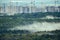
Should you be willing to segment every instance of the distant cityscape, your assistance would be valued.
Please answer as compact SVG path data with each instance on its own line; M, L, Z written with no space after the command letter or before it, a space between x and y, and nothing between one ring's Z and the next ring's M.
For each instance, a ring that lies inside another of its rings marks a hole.
M59 6L60 4L58 4L59 2L58 0L55 0L52 2L52 1L48 1L50 2L49 5L46 5L45 2L37 2L38 3L40 4L38 6L36 5L36 0L32 0L32 1L30 1L29 3L27 3L27 0L25 4L23 1L9 1L10 2L6 1L7 3L4 2L4 1L1 1L1 3L0 3L0 13L6 13L10 15L10 14L15 14L15 13L36 13L36 12L60 12L60 6ZM51 6L50 6L50 3L53 3L53 4L51 4ZM20 5L24 4L23 6ZM54 5L53 5L54 4Z
M34 6L0 6L0 13L6 13L10 14L21 13L30 13L43 12L60 12L60 6L42 6L38 7Z

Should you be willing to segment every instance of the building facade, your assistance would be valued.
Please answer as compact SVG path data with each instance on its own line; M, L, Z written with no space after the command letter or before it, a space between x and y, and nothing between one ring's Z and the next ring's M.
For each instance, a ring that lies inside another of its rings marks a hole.
M6 13L10 14L21 13L29 13L42 12L60 12L60 6L55 7L57 6L51 6L41 7L29 6L0 6L0 13Z

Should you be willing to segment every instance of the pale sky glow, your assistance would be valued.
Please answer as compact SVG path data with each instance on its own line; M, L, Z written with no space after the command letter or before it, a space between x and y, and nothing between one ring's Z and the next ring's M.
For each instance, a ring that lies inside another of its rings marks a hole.
M22 1L10 1L13 2L24 2Z
M35 1L36 2L33 2L35 0L1 0L0 0L0 4L5 3L7 4L12 3L10 2L17 4L15 3L20 3L17 5L22 4L20 5L26 4L30 4L31 2L36 3L34 4L38 5L42 4L42 3L47 5L48 3L48 5L53 4L51 5L55 4L55 1L57 0L40 0L36 0ZM56 4L59 5L60 5L60 0L58 0L57 1Z

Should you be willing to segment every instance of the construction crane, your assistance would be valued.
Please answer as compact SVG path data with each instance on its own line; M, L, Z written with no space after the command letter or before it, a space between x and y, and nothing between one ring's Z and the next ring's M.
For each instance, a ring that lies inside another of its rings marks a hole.
M3 3L3 11L5 14L6 4L6 3Z
M31 14L33 10L32 8L35 7L35 0L31 0L31 4L30 2L31 6L30 4L31 8Z
M58 0L55 0L55 6L57 6Z

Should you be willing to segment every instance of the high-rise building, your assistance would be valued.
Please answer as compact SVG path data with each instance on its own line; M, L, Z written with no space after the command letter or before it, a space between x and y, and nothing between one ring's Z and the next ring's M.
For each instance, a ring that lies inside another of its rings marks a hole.
M10 15L10 14L21 13L29 13L42 12L60 12L60 6L48 6L42 7L30 6L13 6L9 5L11 6L7 6L3 7L5 6L0 6L0 13L6 13Z
M60 12L60 6L58 6L58 12Z
M49 12L58 12L59 11L59 7L57 6L48 6L46 8L48 13Z

